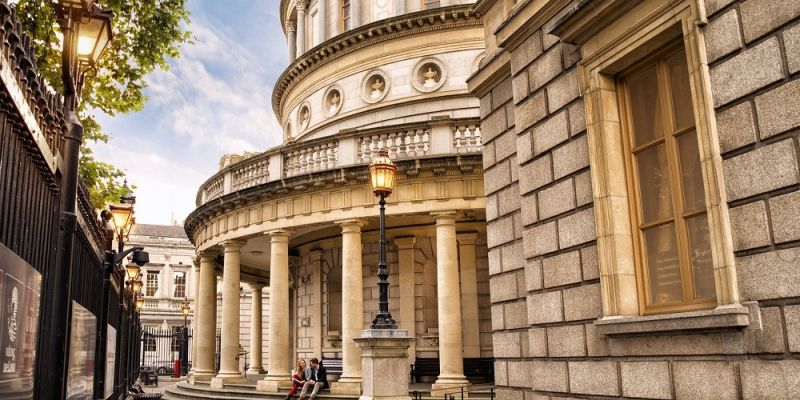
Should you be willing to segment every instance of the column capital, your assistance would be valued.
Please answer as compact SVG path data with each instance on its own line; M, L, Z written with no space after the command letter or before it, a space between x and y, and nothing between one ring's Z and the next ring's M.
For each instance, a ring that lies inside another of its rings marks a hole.
M285 27L287 31L288 32L296 32L297 26L297 24L295 20L289 20L285 22Z
M288 243L290 238L294 231L287 229L277 229L268 231L264 232L264 234L270 237L270 243Z
M478 232L462 232L457 234L457 240L459 245L475 245L477 241L478 237Z
M261 283L253 282L249 282L247 283L250 288L252 292L258 292L260 293L265 286L265 284Z
M296 3L296 7L297 11L305 12L307 9L309 2L308 0L298 0Z
M436 225L445 225L454 224L457 217L457 211L444 211L442 212L432 212L431 215L436 221Z
M416 237L412 236L408 237L398 237L393 240L395 245L401 250L409 249L413 249L416 241Z
M238 252L247 242L244 240L227 240L219 244L223 247L225 253L234 252Z
M324 252L320 249L314 249L309 252L310 261L313 262L320 261Z
M361 228L366 224L366 220L360 219L349 219L336 221L334 222L339 225L342 229L342 233L357 232L361 232Z
M216 258L218 256L219 252L215 250L210 250L206 249L208 250L204 250L197 253L201 263L204 262L213 262Z

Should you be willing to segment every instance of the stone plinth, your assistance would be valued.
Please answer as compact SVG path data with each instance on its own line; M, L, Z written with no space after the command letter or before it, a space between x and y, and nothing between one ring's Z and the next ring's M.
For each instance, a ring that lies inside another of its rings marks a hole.
M236 383L241 383L245 382L245 378L240 375L225 375L223 376L217 375L210 380L210 387L219 389L223 389L224 385Z
M269 379L268 380L269 376L265 377L265 379L258 380L256 384L256 390L260 392L277 393L284 390L291 388L291 377L287 377L284 379L279 380L277 379Z
M360 400L410 400L408 376L409 366L407 351L413 339L409 337L406 330L384 330L371 329L363 330L360 337L354 339L361 351L362 361L362 383L363 389Z

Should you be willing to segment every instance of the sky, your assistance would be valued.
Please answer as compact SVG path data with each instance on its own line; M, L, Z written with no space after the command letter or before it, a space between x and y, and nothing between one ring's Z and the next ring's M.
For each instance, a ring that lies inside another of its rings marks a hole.
M171 61L168 71L156 70L147 77L146 102L142 111L110 117L98 112L97 118L104 130L112 135L109 142L90 145L97 159L111 163L126 172L129 183L137 186L135 213L137 223L162 224L181 223L195 207L195 196L200 185L218 171L218 161L223 154L265 150L278 144L282 135L271 105L272 86L288 63L285 37L280 27L279 0L187 0L187 7L191 13L191 22L188 27L194 38L192 44L182 46L180 57Z

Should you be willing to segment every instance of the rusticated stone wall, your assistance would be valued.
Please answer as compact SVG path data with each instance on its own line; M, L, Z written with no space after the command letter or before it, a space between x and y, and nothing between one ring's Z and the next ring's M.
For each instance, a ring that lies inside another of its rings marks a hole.
M580 49L546 33L568 10L547 19L522 42L506 48L493 49L494 35L510 17L512 5L480 1L487 33L487 60L481 66L492 78L477 76L472 80L484 79L479 91L483 134L493 338L498 398L519 400L576 398L737 399L800 399L800 174L798 170L800 147L800 2L781 0L708 0L691 3L705 5L709 23L702 25L729 211L741 302L750 310L748 328L693 332L675 330L665 333L612 337L598 334L595 321L603 315L585 109L578 77ZM523 14L524 8L549 2L517 4L514 13Z

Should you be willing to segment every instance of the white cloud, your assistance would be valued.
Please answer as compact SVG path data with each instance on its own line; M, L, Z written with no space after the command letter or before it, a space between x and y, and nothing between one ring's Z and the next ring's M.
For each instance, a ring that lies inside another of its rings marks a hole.
M154 72L148 79L150 86L148 90L149 101L163 109L162 129L190 138L190 147L212 146L222 153L262 150L274 145L280 137L280 128L271 110L271 85L266 81L269 75L252 54L234 39L222 32L210 29L201 21L194 21L191 27L196 42L182 49L182 57L174 61L171 70Z

